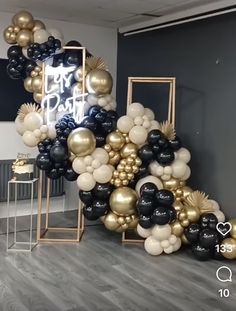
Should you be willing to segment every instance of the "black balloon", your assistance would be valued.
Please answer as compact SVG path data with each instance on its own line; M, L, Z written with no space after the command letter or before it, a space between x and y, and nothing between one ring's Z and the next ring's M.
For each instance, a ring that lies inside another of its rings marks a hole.
M25 64L25 71L27 76L30 76L31 70L32 72L37 65L36 62L35 62L31 60L27 60Z
M197 243L199 238L199 234L201 229L199 224L197 223L192 223L194 224L189 224L191 225L187 228L186 228L184 232L187 239L191 244Z
M143 196L148 196L154 198L158 190L157 186L153 183L150 182L143 184L140 189L140 195Z
M7 52L7 56L10 60L10 58L15 58L21 56L22 56L22 49L21 47L17 45L14 45L10 47L9 48Z
M108 200L113 190L113 186L109 183L102 184L98 183L96 183L96 184L92 191L93 196L97 198L97 199L104 200L104 201Z
M138 155L142 161L148 163L152 161L153 159L153 151L151 147L152 146L150 146L146 144L146 145L143 146L139 149L138 154Z
M199 235L199 243L202 247L207 248L211 248L212 250L215 246L215 245L219 243L218 231L206 228L201 231Z
M154 225L153 224L151 220L151 217L142 215L140 215L139 218L139 222L140 226L146 229L150 228Z
M148 216L152 215L154 208L154 201L152 197L148 196L141 196L138 201L137 203L137 207L139 214L146 216Z
M52 170L46 171L46 173L47 177L51 179L55 179L60 178L62 174L61 173L59 170L60 169L54 168L50 169Z
M93 201L94 197L92 193L92 191L84 191L80 190L79 193L80 200L86 205L91 205Z
M148 175L149 175L149 173L148 166L146 164L142 164L139 168L139 171L136 175L137 179L140 178L142 178Z
M154 130L153 130L148 133L148 137L147 140L150 145L154 145L158 144L159 139L165 136L163 134L160 130L156 129Z
M50 156L53 161L58 162L62 162L68 158L68 154L67 150L64 146L60 145L55 145L51 148L50 152Z
M170 220L169 223L173 223L176 219L177 217L177 213L174 207L170 206L172 207L168 207L168 211L170 216Z
M94 117L100 112L101 107L96 105L94 107L93 105L90 109L89 107L88 114L89 116Z
M96 134L95 132L96 143L96 147L101 147L105 145L106 139L105 134L101 132L97 132Z
M88 116L84 117L81 121L80 126L83 127L87 128L94 132L96 131L97 127L97 123L94 117L90 116Z
M169 139L169 144L174 151L175 151L179 150L182 146L182 144L180 139L177 135L175 138L176 139L170 140Z
M169 165L174 161L175 157L174 153L172 149L169 148L164 150L156 154L156 159L158 163L164 166Z
M63 64L66 66L71 66L75 65L76 67L80 67L78 66L82 65L82 55L81 51L73 50L66 50L65 54L64 55Z
M110 111L107 111L107 117L109 117L115 120L119 119L118 118L118 115L116 111L112 110L108 110Z
M171 216L169 212L167 207L165 206L158 206L153 212L152 217L151 215L151 220L153 224L162 225L168 224L170 222L171 218Z
M37 157L36 158L36 164L39 169L44 170L50 170L52 166L52 162L51 161L48 153L39 153Z
M67 41L66 46L71 46L74 47L72 46L80 47L83 45L79 44L81 43L75 40L72 40L68 42Z
M91 220L96 220L99 218L99 214L98 216L95 210L92 206L84 206L83 211L83 213L86 219Z
M216 227L217 222L218 224L218 220L216 216L212 213L209 213L201 215L199 222L201 226L202 229L206 228L215 229Z
M212 251L210 249L202 247L201 245L197 244L192 247L192 251L194 255L197 259L201 261L205 261L209 260L212 256Z
M78 174L74 171L72 167L68 167L65 172L65 175L64 176L66 180L70 181L74 181L78 178Z
M45 147L41 141L37 146L38 146L38 151L41 153L45 153L46 151Z
M103 130L107 133L108 133L112 132L115 128L116 127L116 123L115 120L110 117L107 116L104 121L105 122L102 122L101 126Z
M164 189L160 189L162 190L158 190L156 194L156 197L158 204L162 205L166 205L169 206L173 204L174 202L174 196L172 192L168 190Z
M109 210L109 206L108 202L100 200L95 199L92 204L92 207L94 211L98 217L105 216L103 215L107 214L108 210Z

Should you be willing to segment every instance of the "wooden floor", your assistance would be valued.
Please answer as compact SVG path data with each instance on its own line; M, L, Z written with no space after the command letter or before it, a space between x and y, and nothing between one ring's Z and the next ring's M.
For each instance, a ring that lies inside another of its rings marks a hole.
M152 257L145 252L142 245L121 245L120 235L105 230L103 226L89 226L85 232L82 242L78 245L38 245L31 254L23 253L13 253L7 254L5 250L5 235L0 235L0 311L88 311L114 311L118 310L133 311L177 311L181 310L188 311L227 311L236 310L236 263L231 261L219 262L215 261L207 262L200 262L193 259L190 252L182 251L171 255ZM215 276L216 270L222 265L226 265L233 270L233 283L220 283ZM219 288L229 288L231 295L227 298L219 298L218 292Z

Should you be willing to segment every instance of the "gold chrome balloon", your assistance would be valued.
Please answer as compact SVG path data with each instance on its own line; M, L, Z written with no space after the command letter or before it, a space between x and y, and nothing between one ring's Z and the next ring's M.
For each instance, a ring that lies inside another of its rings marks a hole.
M34 100L35 102L40 104L42 100L42 93L38 92L34 92L33 95Z
M186 237L184 233L183 233L181 237L181 239L182 243L188 245L186 244L190 244Z
M231 237L235 239L236 239L236 218L229 221L231 223L232 227L231 231L230 232Z
M175 221L175 222L170 225L171 226L172 234L173 234L178 237L181 237L184 231L184 227L182 226L178 220Z
M34 25L32 29L32 32L34 32L38 30L45 29L46 29L46 27L44 23L42 21L38 20L34 20Z
M28 46L32 41L33 43L33 36L31 31L26 29L24 29L19 31L16 37L16 40L19 46L20 45L22 47Z
M110 94L112 89L113 84L113 80L111 75L108 71L100 69L94 69L89 72L86 77L86 87L89 93L92 94L99 95Z
M131 229L136 229L139 221L139 219L135 214L133 218L130 222L126 222L128 223L128 228Z
M178 179L172 178L170 180L164 181L163 182L164 189L167 189L173 191L179 188L180 186L180 181Z
M12 26L7 27L4 31L3 36L4 36L4 40L9 44L15 44L16 42L16 34L18 34L14 32L14 27Z
M132 189L128 187L122 187L115 189L112 193L109 201L111 210L116 214L122 216L128 216L134 214L136 210L137 195L135 191Z
M20 28L27 29L32 29L34 26L34 22L33 17L31 13L27 11L21 11L19 12L13 16L12 21L15 26L19 26Z
M32 78L32 81L31 86L33 90L33 92L41 92L42 90L42 78L39 76L35 76L37 77Z
M220 247L221 253L225 258L230 259L236 259L236 240L232 238L228 238L223 240Z
M31 77L27 77L24 81L24 87L26 91L33 93L34 92L32 88L32 78Z
M134 153L137 154L138 148L138 146L137 145L132 143L128 143L127 145L126 143L120 151L121 156L122 158L126 158L130 156L130 155Z
M193 206L184 206L184 210L187 216L187 219L191 222L197 222L199 220L200 216L200 212L198 208Z
M121 133L119 132L112 132L107 136L106 141L106 143L109 144L114 151L119 151L123 146L125 142L125 140Z
M184 199L189 196L189 194L193 192L192 188L191 188L187 186L184 186L180 189L182 189L182 195L183 199Z
M110 212L104 217L103 222L104 224L107 229L112 231L118 229L120 226L118 222L117 223L118 219L118 216L111 212Z
M96 140L94 134L89 129L85 128L78 128L74 130L70 133L70 134L67 142L69 150L77 156L83 156L91 154L95 149L96 147Z

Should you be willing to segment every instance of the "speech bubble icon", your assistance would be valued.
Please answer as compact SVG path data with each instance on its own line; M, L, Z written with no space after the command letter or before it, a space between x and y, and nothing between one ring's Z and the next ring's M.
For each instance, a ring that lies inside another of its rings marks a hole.
M232 282L232 272L230 268L226 266L221 266L221 267L217 269L216 274L217 279L221 282Z

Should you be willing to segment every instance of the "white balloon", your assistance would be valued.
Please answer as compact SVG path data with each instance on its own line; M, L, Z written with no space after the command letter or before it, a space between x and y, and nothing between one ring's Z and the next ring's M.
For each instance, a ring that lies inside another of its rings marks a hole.
M49 124L51 125L48 125L48 137L51 139L55 139L56 137L56 130L54 125L53 124Z
M89 155L88 155L84 157L84 162L86 166L90 166L91 165L93 160L93 156Z
M82 174L77 178L77 184L80 190L87 191L91 191L94 187L96 183L96 182L93 177L93 175L87 172L86 172Z
M61 40L65 38L64 37L61 31L57 29L51 28L53 29L47 29L47 30L50 34L52 36L57 39Z
M144 243L144 247L147 253L149 253L151 255L156 256L160 255L163 251L163 249L160 244L160 242L156 240L153 236L149 236L145 241Z
M37 112L29 112L24 118L24 125L26 129L26 130L33 131L36 129L40 128L40 127L43 123L43 119L41 115Z
M92 162L92 167L95 169L99 168L101 166L101 162L97 159L94 159Z
M151 236L151 230L150 228L146 229L141 226L140 225L139 223L137 226L137 232L139 235L140 236L144 238L146 238L150 236Z
M190 161L191 157L191 155L188 149L181 147L183 148L181 148L177 151L178 159L179 159L185 162L186 163L188 163Z
M170 247L164 248L164 252L167 254L171 254L173 251L173 245L168 246Z
M162 180L166 181L170 180L171 176L172 175L165 174L164 173L161 177Z
M223 212L219 210L215 210L214 212L211 212L217 217L218 221L219 222L224 222L225 220L225 216Z
M42 133L41 133L40 129L35 129L33 132L35 137L38 138L40 138Z
M145 111L143 105L140 103L132 103L132 104L128 106L127 111L127 115L134 119L135 117L140 116L142 117L144 115Z
M150 173L154 176L159 177L163 175L164 173L164 167L160 165L157 161L153 161L149 166Z
M135 189L138 195L140 195L140 189L142 186L144 184L148 182L154 183L157 187L158 189L162 189L163 187L163 185L160 179L154 176L149 175L145 177L140 179L137 183Z
M22 137L24 144L29 147L34 147L38 144L39 140L37 139L32 131L25 131Z
M210 202L212 206L212 207L214 210L215 211L220 210L220 207L217 201L210 199L207 201Z
M43 29L38 29L40 30L36 30L34 33L34 42L36 43L40 43L40 44L48 41L48 36L49 38L50 34L47 30Z
M74 161L73 159L72 167L74 171L78 174L82 174L86 172L86 166L84 162L83 157L75 157Z
M174 252L178 250L179 249L180 249L182 243L180 238L178 237L177 236L177 240L175 244L173 246L172 244L173 250Z
M170 245L170 244L169 240L164 240L160 242L162 248L164 249L169 247Z
M171 175L172 174L172 170L171 166L165 166L163 170L164 174Z
M42 133L40 139L41 140L43 140L47 138L47 134L46 133Z
M99 160L98 161L102 164L107 164L109 160L109 156L107 152L102 148L97 148L93 151L92 155L93 159Z
M172 234L169 238L169 240L170 244L174 245L177 241L177 237L176 236Z
M94 95L91 94L87 96L87 99L86 99L90 106L93 106L98 104L98 98Z
M41 133L47 133L48 132L48 128L47 125L41 125L40 128Z
M178 160L174 160L174 161L171 166L172 166L172 173L173 177L178 178L180 178L185 175L187 167L186 163L184 161L177 159Z
M98 105L102 107L105 107L108 103L106 99L107 98L102 97L100 98L98 98Z
M87 166L86 168L87 172L88 172L92 174L94 170L95 169L91 166Z
M143 127L146 129L149 129L151 126L151 124L149 120L145 120L143 123Z
M125 115L125 116L120 117L117 122L117 127L120 132L125 133L129 133L129 131L133 128L134 124L134 123L133 119L128 116Z
M140 116L138 116L134 118L134 124L137 125L142 125L144 121L142 117Z
M150 109L149 108L145 108L144 110L145 116L147 116L150 121L154 120L155 118L154 112Z
M99 168L94 170L93 175L94 179L99 183L106 183L110 181L112 177L112 171L110 167L110 166L104 164L99 167Z
M160 125L158 121L154 120L152 120L151 123L151 128L150 126L149 131L156 129L160 129Z
M144 144L147 138L148 133L146 129L142 126L134 126L130 131L129 133L129 137L132 143L133 142L135 144L140 145Z
M181 177L181 180L186 180L190 177L191 173L191 170L189 166L187 164L186 166L186 170L185 174Z
M16 131L21 135L23 135L23 134L26 130L24 123L24 121L23 123L20 119L18 115L15 120Z
M164 225L155 225L152 229L152 236L156 239L160 241L168 240L171 235L171 226L168 224Z

